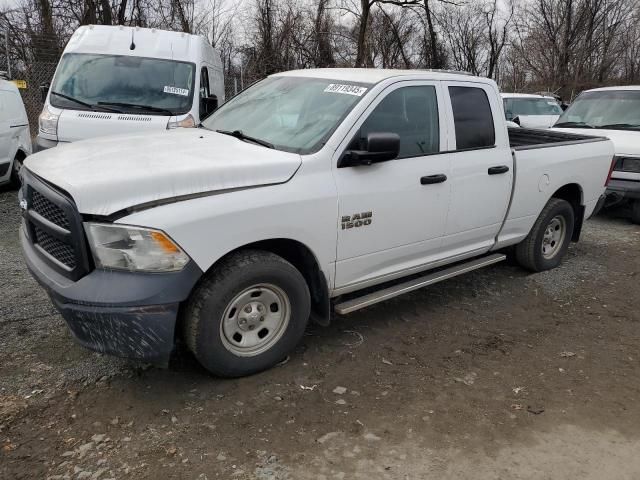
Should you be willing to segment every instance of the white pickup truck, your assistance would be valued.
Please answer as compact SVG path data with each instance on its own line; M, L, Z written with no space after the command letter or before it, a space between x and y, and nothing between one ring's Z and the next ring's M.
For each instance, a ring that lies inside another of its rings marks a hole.
M617 158L606 193L607 197L606 206L628 203L631 207L631 221L640 225L640 86L620 86L594 89L582 92L560 118L554 126L558 131L580 133L598 136L605 136L613 141Z
M578 240L583 221L592 215L603 195L614 152L610 140L567 133L506 128L502 101L496 84L491 80L447 72L350 69L322 69L280 73L261 81L221 107L197 129L83 141L36 154L25 162L20 202L24 218L20 234L26 262L34 277L45 287L78 341L86 347L111 354L166 364L177 340L183 340L206 369L220 376L241 376L267 369L283 359L301 339L309 319L327 325L333 313L345 314L424 286L504 260L510 246L520 264L533 272L557 267L571 242Z

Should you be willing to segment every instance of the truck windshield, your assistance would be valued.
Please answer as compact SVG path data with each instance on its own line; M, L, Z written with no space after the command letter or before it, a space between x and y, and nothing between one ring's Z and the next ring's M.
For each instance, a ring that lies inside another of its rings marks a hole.
M68 53L62 57L53 82L49 99L52 106L65 109L90 110L92 106L106 106L110 106L110 110L157 115L184 114L191 110L193 94L195 65L187 62L128 56Z
M602 91L584 92L574 101L558 120L555 127L579 128L601 128L617 130L640 130L640 90L608 90Z
M505 98L504 101L505 112L509 120L519 116L557 115L562 114L562 109L556 101L550 98Z
M369 88L369 84L336 81L303 77L276 76L267 78L246 90L222 106L203 122L203 127L215 131L238 132L270 144L274 148L286 151L303 154L311 153L319 149Z

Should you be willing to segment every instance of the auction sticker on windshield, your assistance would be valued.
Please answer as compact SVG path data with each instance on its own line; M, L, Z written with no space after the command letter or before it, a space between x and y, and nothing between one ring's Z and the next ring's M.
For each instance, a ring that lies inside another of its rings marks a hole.
M188 96L189 94L189 90L170 86L164 86L164 93L174 94L175 95Z
M325 88L324 92L331 93L348 94L346 95L362 96L367 90L367 88L354 85L338 84L330 84Z

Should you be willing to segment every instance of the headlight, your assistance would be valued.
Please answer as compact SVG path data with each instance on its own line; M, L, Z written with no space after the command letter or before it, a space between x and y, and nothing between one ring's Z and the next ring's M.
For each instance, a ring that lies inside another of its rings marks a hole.
M164 233L158 230L123 225L92 223L85 223L85 227L96 266L100 268L134 271L156 272L179 271L189 262L189 257Z
M39 131L42 133L55 136L57 135L57 127L59 115L50 111L46 104L42 112L39 117Z
M195 124L195 120L191 114L187 115L183 120L177 121L169 121L167 125L167 129L172 129L180 127L185 128L192 128L196 126Z

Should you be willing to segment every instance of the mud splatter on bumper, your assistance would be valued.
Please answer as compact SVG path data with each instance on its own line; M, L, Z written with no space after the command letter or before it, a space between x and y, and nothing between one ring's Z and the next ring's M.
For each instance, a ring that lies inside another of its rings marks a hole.
M191 261L179 272L149 274L136 272L95 270L76 281L72 281L48 266L21 230L20 234L23 253L28 269L41 286L46 289L53 303L63 316L76 340L82 345L92 350L121 357L137 359L161 365L167 365L175 342L175 328L180 304L186 300L195 284L202 275L202 271Z

